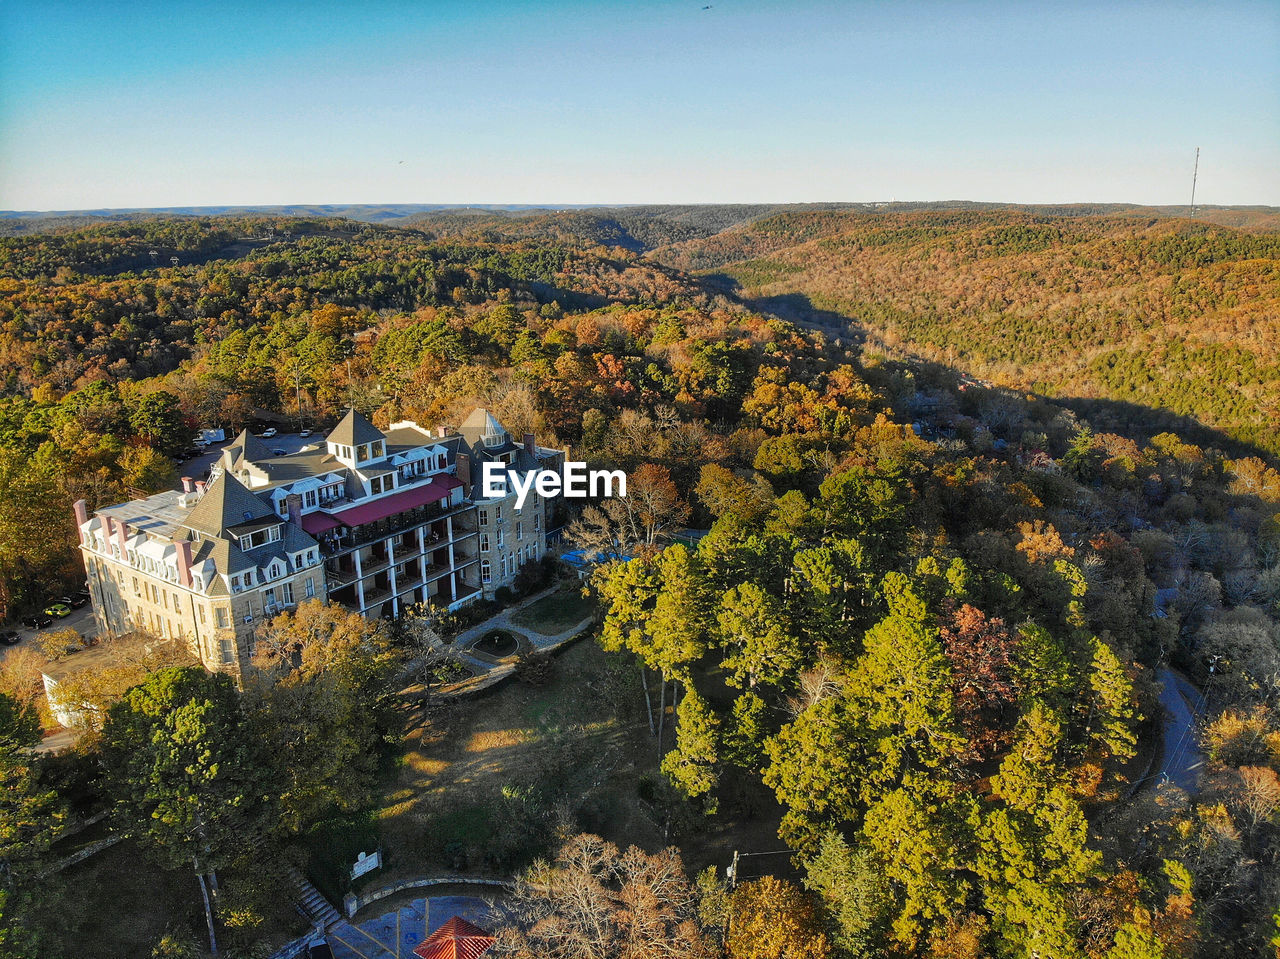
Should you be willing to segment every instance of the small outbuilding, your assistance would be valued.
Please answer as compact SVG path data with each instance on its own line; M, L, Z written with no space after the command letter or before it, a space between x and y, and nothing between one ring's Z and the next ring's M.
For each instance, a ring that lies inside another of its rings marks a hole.
M413 954L423 959L477 959L489 951L495 942L495 938L475 925L455 915L413 949Z

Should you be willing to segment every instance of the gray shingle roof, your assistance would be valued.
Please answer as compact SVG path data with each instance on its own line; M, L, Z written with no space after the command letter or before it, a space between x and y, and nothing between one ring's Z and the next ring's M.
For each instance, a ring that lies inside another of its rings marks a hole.
M373 442L384 439L384 435L378 430L362 415L352 408L327 436L327 442L351 446L356 446Z
M247 489L230 473L224 471L184 518L183 525L208 536L220 537L229 526L234 526L250 520L276 515L261 499Z

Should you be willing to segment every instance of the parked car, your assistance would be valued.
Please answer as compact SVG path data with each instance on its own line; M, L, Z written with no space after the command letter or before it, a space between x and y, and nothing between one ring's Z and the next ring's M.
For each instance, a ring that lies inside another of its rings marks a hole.
M86 603L91 599L91 594L87 588L81 588L72 595L76 598L81 599Z
M21 635L17 631L11 630L0 631L0 644L7 645L15 645L21 641Z
M73 609L83 608L88 602L88 597L78 593L67 596L61 596L60 602Z
M43 611L45 615L51 617L64 618L70 615L72 611L70 607L61 602L55 602L46 607Z
M305 429L300 431L298 435L303 438L308 437L312 435L312 431L309 429Z
M22 619L23 625L33 629L41 629L52 625L53 620L51 616L40 614L32 614Z
M268 438L276 436L278 434L278 430L275 427L266 429L262 434L260 434L262 438Z
M287 455L287 451L281 448L277 448L272 450L273 455L278 456L282 456Z

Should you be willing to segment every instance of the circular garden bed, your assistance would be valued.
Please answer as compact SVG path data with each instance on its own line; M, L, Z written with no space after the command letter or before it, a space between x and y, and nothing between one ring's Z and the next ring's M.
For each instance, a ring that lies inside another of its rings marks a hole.
M503 658L515 654L519 648L519 641L514 634L505 630L493 630L486 634L471 647L475 651L492 657Z

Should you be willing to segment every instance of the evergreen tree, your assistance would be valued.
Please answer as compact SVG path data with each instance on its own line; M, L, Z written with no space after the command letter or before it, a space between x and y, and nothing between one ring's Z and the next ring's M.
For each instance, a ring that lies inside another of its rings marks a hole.
M1107 644L1095 639L1089 677L1091 693L1090 737L1105 759L1126 760L1136 755L1136 736L1133 728L1142 720L1136 706L1133 685L1125 668Z

